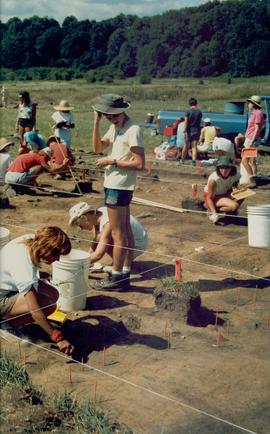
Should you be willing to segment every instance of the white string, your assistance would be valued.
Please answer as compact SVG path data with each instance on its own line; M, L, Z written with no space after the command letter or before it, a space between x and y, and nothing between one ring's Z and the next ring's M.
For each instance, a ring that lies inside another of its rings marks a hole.
M255 432L236 424L200 409L168 396L155 391L151 389L110 373L103 370L87 364L81 363L83 362L76 361L76 363L82 366L98 373L99 374L104 375L114 380L116 380L145 392L149 393L157 397L181 406L195 412L211 418L219 422L226 424L235 428L251 434L259 434ZM71 361L69 357L63 354L57 353L55 351L42 347L42 346L26 340L26 342L44 351L46 351L64 359L67 361ZM19 340L23 341L25 340L15 337Z

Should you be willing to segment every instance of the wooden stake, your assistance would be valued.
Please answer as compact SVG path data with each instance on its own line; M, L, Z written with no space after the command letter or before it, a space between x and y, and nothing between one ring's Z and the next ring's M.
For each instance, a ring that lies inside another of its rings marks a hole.
M221 333L219 329L218 329L216 333L216 345L219 349L220 346L221 338Z
M182 274L182 264L180 259L178 257L175 261L175 278L176 282L179 282L181 280Z
M228 319L226 323L227 329L227 336L229 336L229 333L230 323Z
M253 293L253 309L257 308L256 307L257 293L257 286Z
M215 315L216 319L215 317L215 325L217 328L218 323L219 313L219 307L218 305Z
M72 384L72 375L71 366L69 363L68 371L69 383Z
M104 345L102 356L103 366L107 365L106 364L106 348Z
M202 172L202 165L201 161L198 161L197 164L197 170L200 175Z
M93 387L93 401L96 402L97 394L97 383L96 381Z
M164 337L167 338L168 336L168 320L165 320L164 323Z
M192 184L191 188L192 186L192 198L195 199L197 195L197 184Z
M148 161L147 164L148 172L147 170L147 175L150 176L151 176L151 163L152 165L151 161Z
M20 341L18 341L19 355L20 361L22 361L22 354L21 349L21 345Z

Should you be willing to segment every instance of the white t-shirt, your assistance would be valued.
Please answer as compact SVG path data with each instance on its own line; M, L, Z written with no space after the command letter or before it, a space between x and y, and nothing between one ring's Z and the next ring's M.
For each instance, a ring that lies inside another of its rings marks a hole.
M60 142L64 143L66 146L71 147L71 142L72 136L71 129L69 128L64 127L60 128L55 128L55 135L60 138ZM56 124L63 122L65 122L69 126L74 123L73 117L71 112L69 112L57 111L53 113L52 118Z
M31 119L32 117L33 107L31 102L29 105L27 105L19 104L18 111L18 117L21 119Z
M141 225L135 217L131 216L130 215L130 220L132 232L134 237L134 244L135 244L134 248L137 249L142 250L146 250L148 242L148 237L146 229ZM106 224L109 222L108 212L106 207L102 207L98 209L102 214L100 221L100 225L99 230L101 232ZM136 250L134 253L136 255ZM138 254L140 254L140 252L137 253Z
M10 154L6 153L0 153L0 183L4 184L5 175L8 167L11 162L11 158Z
M111 125L109 129L103 137L102 140L109 140L109 142L113 144L112 151L110 156L112 159L128 161L131 159L133 147L143 147L143 137L141 128L138 125L134 124L132 120L128 118L123 127L117 130L113 124ZM109 165L105 167L105 174L104 187L108 188L133 191L135 189L136 181L136 170L125 169Z
M216 151L220 150L233 155L235 154L234 144L228 139L221 137L215 137L213 141L213 151Z
M226 179L224 179L218 175L215 170L210 176L209 176L207 185L205 186L204 191L208 193L208 185L210 181L215 181L216 185L215 191L215 195L224 195L231 189L234 184L238 182L240 178L240 174L238 172L235 176L230 176Z
M27 246L19 242L23 240L34 237L34 234L26 234L26 235L16 238L5 245L0 251L0 262L1 266L0 285L0 297L6 296L10 292L26 294L33 286L36 290L38 288L39 272L38 268L34 266L29 255Z

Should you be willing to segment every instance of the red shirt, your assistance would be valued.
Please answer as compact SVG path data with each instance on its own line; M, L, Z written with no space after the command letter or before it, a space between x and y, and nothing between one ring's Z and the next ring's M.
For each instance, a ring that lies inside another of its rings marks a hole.
M42 156L37 153L28 153L26 154L22 154L17 157L11 164L8 169L8 172L13 172L22 173L26 172L31 168L37 165L42 165L42 166L47 164L46 157Z
M64 144L63 143L52 142L49 146L51 149L53 154L52 157L52 162L60 166L63 162L64 158L68 158L69 160L69 164L74 164L74 157L71 152L69 148Z

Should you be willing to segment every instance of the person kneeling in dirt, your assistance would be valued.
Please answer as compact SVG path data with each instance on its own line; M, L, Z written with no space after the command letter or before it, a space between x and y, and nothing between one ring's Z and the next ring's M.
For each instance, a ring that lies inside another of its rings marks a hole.
M66 354L72 354L74 348L64 337L61 331L54 329L46 317L56 310L56 304L59 294L56 288L39 279L39 268L42 262L47 264L51 264L55 261L59 260L60 255L67 255L71 249L71 243L66 233L59 228L52 226L37 230L35 234L29 234L16 238L9 242L1 249L0 256L1 268L0 301L0 314L1 320L7 320L2 322L2 329L14 334L18 337L22 337L22 326L35 322L50 336L51 340L57 344L60 351Z
M106 207L96 208L84 202L79 202L69 210L69 224L90 231L94 229L94 238L89 252L91 263L94 263L100 260L106 253L112 257L113 257L113 245L112 230L109 223L108 211ZM139 223L137 219L130 215L130 224L134 239L134 249L127 249L124 264L122 270L123 279L128 279L130 275L132 260L142 254L147 249L148 237L146 229ZM113 267L104 267L104 271L111 272Z
M55 136L50 136L47 141L47 145L52 151L51 163L54 165L58 166L63 164L64 159L68 159L67 166L73 166L75 162L75 158L72 153L71 149L66 146L65 144L60 142L60 138L59 138ZM55 176L56 179L65 179L65 173L60 173L56 175Z
M220 217L218 212L227 213L236 213L243 201L244 200L236 200L231 197L232 187L238 185L240 177L234 164L232 159L227 156L223 156L218 159L216 166L216 171L209 176L207 184L204 189L205 195L205 202L209 212L209 220L214 223L217 223Z
M56 166L52 166L48 164L51 158L52 154L52 150L48 147L47 147L38 152L31 152L24 154L19 155L11 164L9 167L5 177L5 182L8 184L38 185L36 180L39 175L43 172L54 173L58 173L62 169L66 168L68 161L66 158L61 165Z

